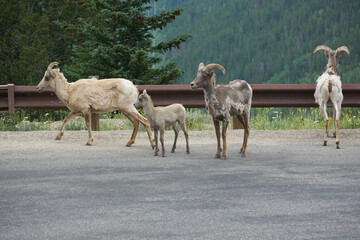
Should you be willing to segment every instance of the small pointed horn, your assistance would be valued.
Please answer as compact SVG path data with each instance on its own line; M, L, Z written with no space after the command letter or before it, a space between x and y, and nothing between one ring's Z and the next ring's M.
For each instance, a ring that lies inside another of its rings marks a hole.
M319 50L325 50L323 51L328 52L332 51L332 49L328 47L323 45L320 45L318 46L313 50L312 55L314 55L316 51L317 52Z
M209 72L214 69L218 69L218 70L222 71L222 72L225 77L226 73L225 68L222 66L218 64L208 64L204 69L204 71L208 71Z
M343 51L345 51L350 57L350 52L348 48L346 46L342 46L336 49L336 53L339 54Z
M199 65L198 70L200 70L204 68L204 63L201 62Z
M57 62L53 62L51 63L50 63L47 69L49 71L51 71L54 66L59 65L59 63Z

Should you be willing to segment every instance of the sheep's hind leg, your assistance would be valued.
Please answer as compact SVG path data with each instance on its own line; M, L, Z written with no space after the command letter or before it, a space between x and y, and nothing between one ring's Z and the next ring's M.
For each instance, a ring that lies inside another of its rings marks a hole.
M216 158L220 158L220 154L222 151L220 143L220 130L219 121L213 120L216 134L217 140L217 151L215 156Z
M328 127L329 121L327 111L327 103L322 103L320 106L320 110L324 118L325 130L323 141L323 146L327 146L328 136Z
M60 140L64 134L64 129L68 121L78 115L79 115L79 113L71 112L70 112L65 118L64 120L61 128L55 139L56 140Z
M89 136L88 140L86 144L87 146L91 146L93 141L91 129L91 112L83 114L85 119L85 121L88 131Z
M334 110L336 111L335 117L333 121L335 121L335 127L336 143L336 148L339 149L340 149L340 145L339 132L339 121L341 110L341 104L337 105L335 102L334 106Z
M172 153L174 153L175 152L177 140L179 131L177 127L176 128L176 124L175 122L172 126L172 128L174 131L175 136L173 146L171 152Z
M243 144L240 150L240 152L244 158L246 156L247 146L248 139L250 131L249 120L249 115L248 113L244 113L244 115L238 115L236 116L240 121L243 125L244 129L244 133Z
M333 119L332 117L333 125L333 137L336 138L336 110L334 105L333 107Z
M147 119L142 116L134 107L130 113L129 111L129 115L130 115L135 119L139 121L145 128L148 136L149 141L151 145L152 149L154 149L155 145L154 141L151 137L152 134L151 133L150 125Z
M126 147L131 147L132 144L135 143L135 139L138 131L139 125L139 121L135 119L130 115L132 114L124 113L123 113L132 123L134 127L133 130L132 135L130 139L126 145Z

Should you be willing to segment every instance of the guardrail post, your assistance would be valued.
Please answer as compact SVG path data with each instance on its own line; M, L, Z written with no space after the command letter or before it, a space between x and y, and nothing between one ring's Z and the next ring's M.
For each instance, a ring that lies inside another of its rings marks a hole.
M15 98L14 94L15 90L15 85L13 84L9 84L7 85L8 89L8 110L9 114L14 114L15 112Z
M99 131L100 129L99 118L99 114L92 114L91 117L91 127L92 131Z

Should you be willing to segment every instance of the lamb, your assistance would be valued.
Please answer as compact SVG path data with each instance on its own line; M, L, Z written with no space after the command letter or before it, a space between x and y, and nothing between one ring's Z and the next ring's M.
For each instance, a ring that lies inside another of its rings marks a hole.
M131 81L125 79L119 78L97 80L93 79L81 79L72 83L68 83L66 79L59 69L52 69L60 63L52 62L49 65L42 79L36 88L38 92L49 91L47 90L54 91L56 95L68 108L71 111L65 118L61 128L55 140L60 140L64 133L64 128L67 122L72 118L80 114L84 116L88 132L88 140L86 145L91 146L93 141L91 129L91 113L104 113L119 110L133 123L134 127L131 137L126 146L130 147L134 143L138 131L139 123L142 123L146 129L151 146L154 147L153 141L151 138L151 131L150 126L146 118L139 114L133 104L136 102L139 93L138 90Z
M340 76L337 75L338 64L341 58L342 51L345 51L349 56L350 54L349 49L345 46L338 47L335 51L324 45L318 45L311 54L313 55L319 50L324 50L325 55L328 60L327 67L326 71L320 76L317 80L316 90L314 95L315 99L315 102L319 104L320 110L324 118L325 124L325 132L323 140L323 146L327 146L328 136L328 126L329 122L327 110L327 104L329 100L332 102L333 108L333 135L336 140L336 148L340 150L339 129L339 121L341 110L341 106L343 99L342 89Z
M216 69L221 70L224 76L226 73L224 67L218 64L209 64L206 66L201 62L198 67L197 76L190 84L192 89L202 88L204 92L205 102L206 109L213 118L217 140L217 149L215 157L220 159L220 154L222 151L222 156L225 160L227 156L226 131L230 120L230 116L236 116L244 127L244 135L243 144L240 151L243 157L246 155L247 147L247 143L250 131L249 119L252 100L252 88L245 80L234 80L224 86L215 86L216 81L216 77L213 70ZM222 121L222 129L223 149L221 149L220 138L220 131L219 122Z
M138 108L142 107L146 116L154 130L155 146L155 156L157 156L159 151L158 144L158 131L160 131L160 140L162 147L162 157L165 157L164 139L164 135L165 127L171 126L174 131L175 135L173 146L171 152L174 153L176 148L176 144L178 136L179 131L176 126L176 122L178 122L184 133L186 141L186 153L189 154L188 133L186 130L186 124L185 120L186 114L185 108L180 104L172 104L168 106L164 107L154 107L151 97L147 93L144 89L143 93L138 96L138 99L135 104L135 107Z

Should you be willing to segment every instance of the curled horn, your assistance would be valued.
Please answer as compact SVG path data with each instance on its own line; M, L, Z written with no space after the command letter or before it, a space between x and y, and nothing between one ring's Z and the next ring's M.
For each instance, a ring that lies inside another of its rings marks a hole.
M54 62L50 63L47 69L50 73L52 69L52 68L57 65L59 65L59 63L57 62Z
M312 55L314 55L316 51L317 52L319 50L323 50L328 53L331 51L332 51L332 49L328 47L323 45L320 45L318 46L313 50Z
M336 53L339 54L343 51L345 51L349 56L350 54L350 53L349 49L345 46L342 46L336 49Z
M204 69L204 71L208 71L209 72L214 69L218 69L218 70L222 71L222 72L225 77L226 73L225 68L222 66L218 64L208 64Z

